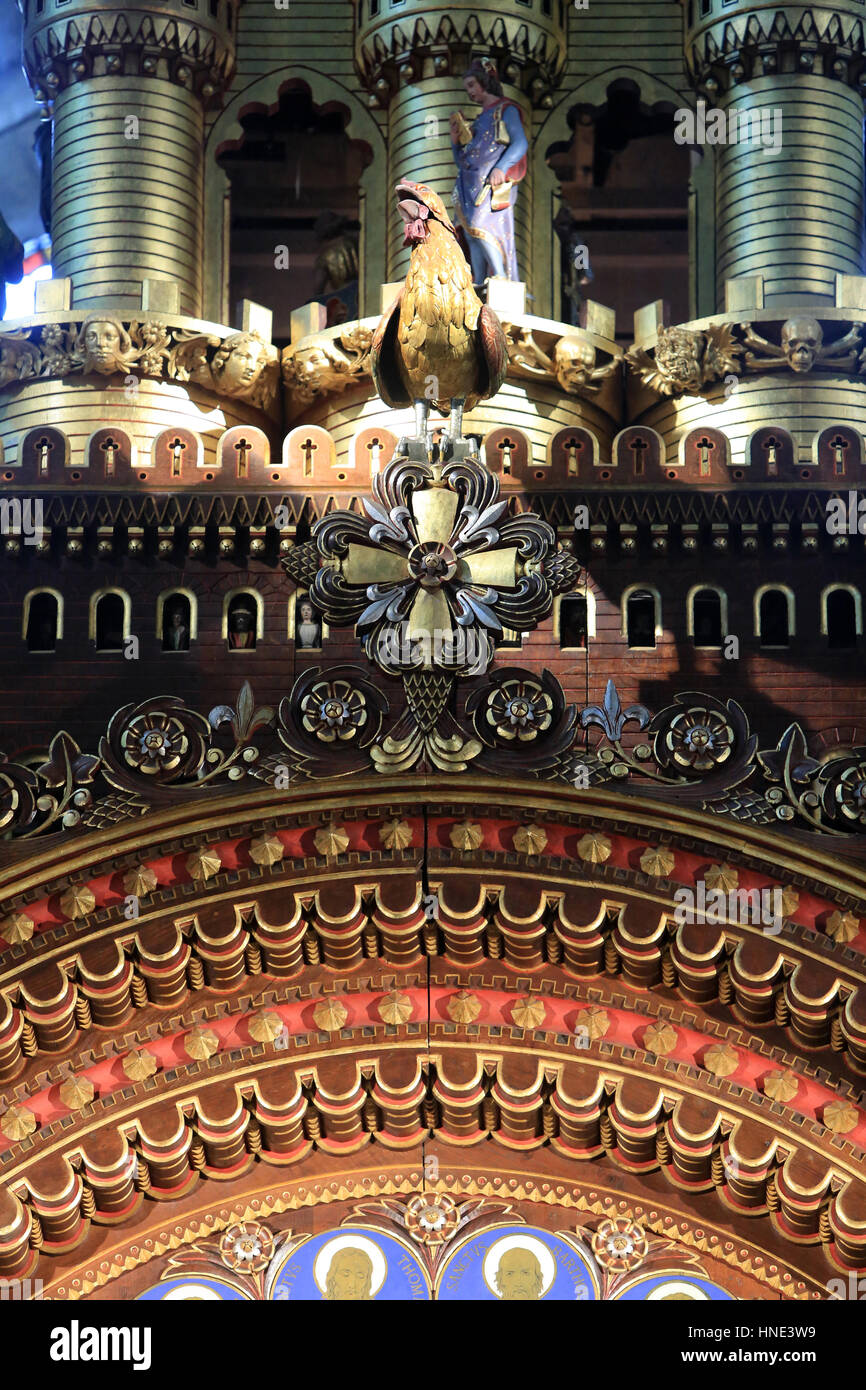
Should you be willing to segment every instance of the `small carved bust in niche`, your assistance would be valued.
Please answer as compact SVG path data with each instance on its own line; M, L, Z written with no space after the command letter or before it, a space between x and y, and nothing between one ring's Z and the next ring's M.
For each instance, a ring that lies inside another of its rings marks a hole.
M120 320L103 312L97 312L88 316L81 328L76 344L77 353L83 358L83 371L108 375L120 372L127 372L138 356L130 337Z
M256 645L256 611L252 601L241 596L231 601L228 616L228 644L230 650L254 649Z
M165 606L163 614L163 624L162 643L164 651L188 651L190 643L189 610L189 600L178 598Z
M320 622L315 609L308 597L299 598L296 609L296 621L295 634L297 647L307 650L320 648L322 635Z
M261 405L272 392L278 373L278 351L256 334L243 332L230 335L222 344L214 357L211 370L216 389L224 391L228 395L248 400L252 403Z

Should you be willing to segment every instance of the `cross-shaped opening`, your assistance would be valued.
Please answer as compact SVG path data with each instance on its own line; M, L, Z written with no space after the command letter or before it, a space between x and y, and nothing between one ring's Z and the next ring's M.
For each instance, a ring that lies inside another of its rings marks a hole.
M565 441L564 446L567 452L567 472L568 476L577 476L579 471L578 458L578 453L583 451L584 447L584 440L573 437Z
M643 476L645 471L645 464L644 457L645 453L649 448L649 444L647 440L641 436L637 436L629 441L629 447L633 454L635 476Z
M234 446L237 456L237 478L244 479L249 476L248 467L249 456L251 451L251 446L244 436Z
M49 458L50 454L54 447L53 441L47 436L43 436L36 444L38 463L38 469L40 476L45 476L48 472Z
M303 477L312 477L313 473L313 455L316 451L318 447L310 437L300 446L304 457L303 472Z
M706 434L703 438L696 441L696 446L699 451L699 476L710 476L710 454L716 447L714 442Z
M835 476L844 476L845 472L845 458L846 452L850 446L850 441L837 433L836 437L830 440L830 446L834 451L834 456L833 460L834 472Z
M373 476L379 473L381 449L383 449L379 437L375 437L367 443L366 447L370 455L370 475Z
M766 454L767 471L767 476L778 476L778 452L782 445L782 441L773 434L772 434L763 441L762 447Z
M99 447L104 456L104 469L106 477L112 477L115 473L115 467L116 455L119 448L119 443L111 436L110 436L102 442Z
M504 474L511 474L512 452L517 444L507 436L498 443L497 447L500 453L501 463L501 472Z
M171 452L171 467L170 472L172 478L181 476L182 460L183 454L187 447L187 443L178 436L173 440L169 442L168 447Z

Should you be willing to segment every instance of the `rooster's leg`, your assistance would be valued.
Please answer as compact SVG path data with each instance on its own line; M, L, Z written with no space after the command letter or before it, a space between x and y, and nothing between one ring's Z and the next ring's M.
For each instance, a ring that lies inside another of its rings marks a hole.
M415 433L412 439L401 438L397 447L397 455L426 463L432 455L432 434L428 427L428 422L430 403L427 399L414 399Z
M444 447L446 443L453 448L454 445L463 442L462 426L465 398L452 398L449 423L442 442Z
M419 441L423 441L429 453L432 447L432 436L428 428L430 402L425 398L414 400L414 406L416 430L416 437Z

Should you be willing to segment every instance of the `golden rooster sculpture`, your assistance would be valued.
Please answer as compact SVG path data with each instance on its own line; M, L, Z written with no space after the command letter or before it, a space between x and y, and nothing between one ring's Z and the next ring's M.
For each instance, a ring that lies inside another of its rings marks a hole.
M431 453L432 439L428 424L430 406L450 418L442 442L441 457L455 454L455 446L463 443L462 422L464 409L471 410L479 400L495 396L504 380L507 368L507 345L502 327L494 312L482 303L473 289L471 271L441 198L428 187L403 179L396 186L397 205L406 225L404 244L412 247L409 271L399 297L381 319L370 348L373 380L382 399L393 408L415 407L416 439L422 443L425 457Z

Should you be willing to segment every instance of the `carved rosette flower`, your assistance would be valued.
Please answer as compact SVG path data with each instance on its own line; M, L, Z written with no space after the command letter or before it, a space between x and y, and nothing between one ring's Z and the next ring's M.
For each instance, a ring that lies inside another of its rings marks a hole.
M411 1198L407 1204L404 1218L407 1231L420 1244L431 1246L441 1245L448 1241L457 1229L459 1222L459 1214L455 1203L448 1195L427 1193Z
M537 673L518 667L499 668L491 674L490 683L471 693L466 705L466 713L471 719L476 737L492 750L505 750L529 769L550 765L572 743L577 716L576 707L566 705L561 686L547 669ZM496 766L496 760L488 759L488 766Z
M866 748L856 747L845 756L831 759L821 770L819 778L822 789L822 807L828 818L835 820L851 830L859 830L866 825Z
M757 740L748 738L748 726L743 712L733 700L725 704L709 696L688 692L677 696L674 704L665 708L652 720L648 731L653 739L653 754L659 766L687 778L702 778L751 758Z
M318 523L313 534L324 563L314 577L310 596L330 626L355 625L369 657L383 670L392 674L419 669L479 673L486 671L504 627L529 632L552 609L552 592L542 564L556 549L553 528L530 512L509 518L507 501L499 500L499 480L474 460L429 465L397 457L373 481L374 498L365 500L366 518L349 512L332 512Z
M151 699L137 706L128 705L116 713L110 722L106 738L101 739L100 750L113 767L129 769L159 783L173 783L192 780L205 766L210 743L211 726L204 717L185 707L178 697Z
M593 1235L591 1243L593 1254L601 1267L611 1273L621 1273L636 1269L646 1257L649 1249L648 1240L642 1227L626 1216L603 1221Z
M35 813L38 779L36 775L31 769L7 760L0 755L0 831L13 827L17 829L27 825Z
M348 741L354 739L364 727L368 717L364 692L347 680L320 680L301 699L299 708L304 729L322 742Z
M498 738L509 742L516 739L521 742L534 740L549 728L552 722L553 704L551 696L536 683L519 680L512 680L498 686L491 692L486 715L488 724L492 726Z
M274 1252L275 1243L273 1235L265 1226L254 1222L231 1223L221 1237L219 1245L220 1257L227 1268L235 1272L250 1274L260 1272L266 1268Z

